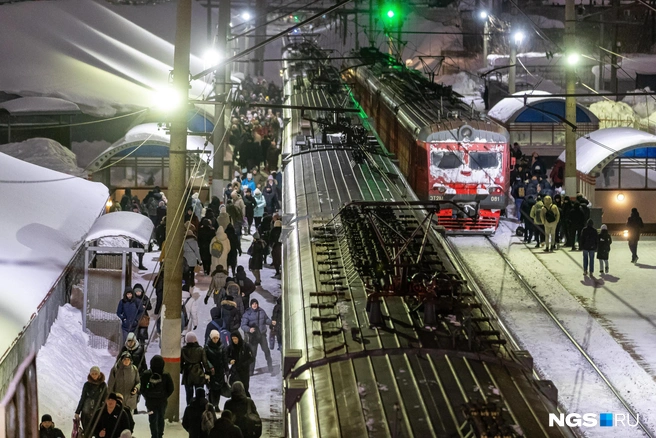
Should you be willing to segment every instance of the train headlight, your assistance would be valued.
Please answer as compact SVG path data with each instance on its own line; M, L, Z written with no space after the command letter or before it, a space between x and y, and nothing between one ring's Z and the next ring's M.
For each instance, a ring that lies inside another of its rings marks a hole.
M618 202L620 202L624 201L625 197L626 196L622 193L618 193L616 198Z
M446 187L442 185L434 184L432 189L442 194L446 193L447 189Z
M502 187L498 186L490 186L488 189L489 194L492 195L501 195L503 194L503 190Z
M624 230L623 232L623 236L628 238L629 236L629 232L628 230Z

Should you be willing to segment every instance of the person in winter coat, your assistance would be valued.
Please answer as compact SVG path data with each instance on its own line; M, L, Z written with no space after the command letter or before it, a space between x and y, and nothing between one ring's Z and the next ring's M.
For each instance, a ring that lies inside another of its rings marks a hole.
M256 166L252 171L253 177L253 179L256 185L256 188L260 188L261 189L266 184L267 178L263 173L262 174Z
M121 393L124 397L124 405L134 411L137 406L137 395L140 389L140 378L138 369L133 363L130 353L124 352L119 356L119 360L111 370L108 385L108 392Z
M213 404L208 402L202 416L201 423L201 431L203 438L209 438L211 431L214 427L215 423L217 419L216 416L216 412Z
M540 212L542 223L544 224L545 236L545 252L553 252L554 247L557 247L556 231L558 223L560 219L560 212L557 206L552 202L552 198L549 196L545 196L543 203L543 207Z
M612 239L607 229L607 225L603 224L601 227L601 230L598 237L597 258L600 264L600 270L599 274L608 273L609 271L609 253L611 249Z
M242 228L244 220L246 213L246 208L245 204L241 195L234 190L231 196L233 208L229 208L230 206L229 204L226 210L230 216L234 227L238 235L241 236L242 232Z
M219 214L220 213L220 209L221 201L218 196L212 196L210 203L208 207L210 209L211 209L215 216Z
M239 286L233 279L229 277L226 283L226 298L228 296L233 297L234 301L235 301L239 316L240 321L245 311L248 306L244 306L243 300L235 299L235 297L242 297L241 291Z
M255 291L256 287L253 281L248 276L243 266L237 266L237 271L235 276L235 280L240 288L240 293L244 308L247 307L250 301L250 297L251 293ZM236 302L239 297L234 297Z
M205 396L205 389L199 386L196 390L196 395L186 408L182 420L182 426L188 433L189 438L203 438L201 427L203 414L208 403L208 402Z
M515 200L516 214L517 220L522 221L521 206L523 202L526 195L526 186L523 180L518 176L517 176L513 184L512 189L512 195Z
M235 297L228 295L221 303L220 309L221 309L220 323L222 327L231 332L239 329L241 325L241 321L244 311L243 307L238 306L239 298L235 299Z
M188 324L183 330L183 334L187 334L186 333L196 329L198 324L199 319L198 314L198 307L199 303L200 295L197 288L193 288L190 292L184 291L182 293L182 298L187 314L188 320Z
M155 230L155 239L157 244L161 251L166 238L166 217L164 217L156 227Z
M271 278L280 278L281 274L282 254L282 242L280 241L281 237L282 227L282 223L280 220L276 220L272 229L269 235L269 242L270 250L272 258L272 264L275 270L275 275Z
M155 219L157 223L157 224L161 224L167 214L167 206L165 202L163 201L159 201L156 211L156 215Z
M130 354L133 364L136 366L140 373L143 373L147 368L144 351L144 347L139 341L134 333L130 333L124 345L119 353L118 358L120 359L123 352L127 352Z
M231 247L230 241L228 237L224 231L224 227L220 226L219 227L215 236L212 240L210 244L210 250L212 257L212 264L211 266L213 272L219 264L224 267L227 267L227 260Z
M214 426L209 436L211 438L243 438L242 432L240 428L234 424L234 417L231 411L227 409L224 409L221 414L221 417L215 421Z
M123 432L127 431L132 432L134 431L135 423L134 418L132 413L132 409L124 404L124 396L120 393L116 393L118 403L124 411L124 415L128 418L128 427L121 433L121 437L123 436ZM135 408L134 415L138 413Z
M213 226L211 220L206 217L202 219L197 240L199 249L200 259L202 262L205 275L210 275L211 271L211 262L210 243L216 234L216 230Z
M203 205L199 198L199 193L197 192L192 194L191 200L191 204L193 211L199 222L201 221L202 217L202 213Z
M637 208L632 208L630 217L628 218L626 226L629 234L628 243L632 256L631 263L636 263L639 259L637 252L638 244L640 237L641 230L644 226L643 222L638 212Z
M550 173L550 177L553 183L554 188L559 188L563 186L564 180L564 174L565 164L562 160L557 160L555 164Z
M155 315L159 315L161 311L163 300L164 278L165 278L164 271L164 267L163 263L162 263L156 277L153 281L155 291L156 295L156 302L154 312Z
M572 247L570 232L571 227L569 221L569 215L572 208L572 204L571 200L569 196L565 195L562 199L561 214L561 219L559 223L561 226L561 231L560 235L564 238L564 243L565 247Z
M242 317L241 325L242 331L248 335L248 341L253 350L253 356L257 357L257 347L260 346L264 352L269 372L273 372L271 354L267 342L267 327L272 324L271 320L263 309L259 307L259 303L257 299L251 299L250 304L250 308L246 311ZM250 370L252 376L255 368L255 361L252 362Z
M531 158L531 162L530 166L532 175L540 175L545 176L547 169L545 163L539 155L537 151L534 151Z
M281 297L277 297L276 304L272 312L271 321L271 329L269 337L269 345L270 349L274 349L275 344L276 339L278 344L278 349L280 352L282 341L282 308Z
M99 412L98 409L108 394L107 385L105 381L105 376L100 370L99 366L92 366L85 383L82 389L82 393L75 412L75 419L80 418L83 430L90 430L91 427Z
M579 244L579 248L583 251L583 261L584 275L588 275L588 265L590 275L593 275L594 271L594 261L595 251L597 250L598 242L598 235L597 231L593 226L593 222L590 218L582 232Z
M131 189L126 187L125 192L120 201L121 211L131 211L132 209L132 196Z
M254 197L256 204L254 208L254 214L253 212L256 233L259 228L265 211L266 204L266 200L263 195L259 188L254 191L253 199Z
M144 398L149 415L148 416L151 434L151 438L162 438L164 431L165 424L164 422L168 399L174 393L174 384L171 375L164 371L165 362L161 355L155 355L150 361L150 369L143 373L141 377L141 384L142 394Z
M187 270L183 274L183 279L188 286L191 287L195 286L195 269L196 265L201 264L201 256L195 234L190 228L186 233L184 244L184 257L187 263Z
M215 372L210 378L208 385L209 393L209 402L218 407L220 399L222 387L226 384L225 377L228 370L228 359L227 352L220 339L220 332L215 329L210 332L209 338L205 346L205 352L210 366L214 368Z
M139 309L139 320L136 332L136 339L143 345L148 342L148 329L150 321L150 317L148 313L153 308L149 297L145 295L144 288L140 283L136 283L133 287L134 300L137 302ZM133 360L138 364L138 363L133 356Z
M563 217L564 219L562 204L562 197L559 193L553 196L553 204L558 208L559 212L559 219L558 224L556 228L556 250L562 241L563 231L562 223L564 222Z
M223 227L224 230L231 221L230 215L227 213L226 206L225 204L224 204L220 206L219 213L217 217L217 222L218 220L219 227ZM232 198L227 198L230 199Z
M199 345L195 332L188 332L185 337L186 344L181 351L181 363L182 383L185 388L187 404L191 403L194 396L194 391L196 387L202 387L205 383L205 374L213 375L215 370L211 367L207 359L204 348ZM203 393L203 399L205 394Z
M277 195L274 190L274 187L268 184L265 188L263 196L264 196L266 204L265 209L269 214L272 214L280 208L280 207Z
M266 212L262 218L262 220L257 230L261 238L266 242L268 242L268 236L271 230L274 221L273 216Z
M247 173L247 178L242 180L242 186L245 190L247 188L253 191L256 189L256 184L254 180L253 179L253 174L251 173Z
M582 231L585 224L585 220L583 211L582 211L579 202L573 202L568 215L568 225L570 236L570 240L572 247L572 251L576 250L575 249L576 242L579 241L579 250L582 249L580 244L581 236Z
M539 248L544 241L544 228L542 220L541 213L543 206L543 202L539 197L537 201L530 211L530 216L533 222L536 244L535 248Z
M256 232L253 236L254 240L249 251L251 255L249 262L249 268L253 273L255 277L254 285L257 286L261 285L260 271L263 267L264 258L266 257L268 246L265 240L260 238L260 234Z
M247 223L246 235L251 235L251 227L253 223L255 207L257 206L257 202L253 196L251 189L247 188L243 199L245 206L245 215Z
M44 414L41 419L41 422L39 428L39 438L65 438L64 434L60 429L56 428L51 416L48 414Z
M238 259L238 255L241 255L241 250L240 239L231 223L229 224L225 230L226 235L227 235L230 242L230 250L228 254L227 261L227 267L232 270L232 273L234 277Z
M120 318L123 337L123 342L125 342L129 333L133 332L138 328L139 314L140 310L139 305L135 300L133 291L131 287L126 287L123 298L119 301L116 314Z
M231 398L227 400L224 406L224 410L229 410L235 419L235 423L243 433L249 436L248 423L246 418L249 411L259 416L255 403L248 397L246 389L242 382L235 382L232 386L232 391Z
M102 410L92 436L96 438L118 438L123 430L130 429L129 420L122 406L119 404L117 394L112 392L109 395L105 403L105 409Z
M210 296L212 297L216 306L219 306L224 297L226 281L228 277L228 272L224 270L223 265L218 264L211 274L212 276L204 302L207 305Z
M235 381L240 381L243 385L247 393L248 392L250 379L250 365L255 362L255 359L251 347L246 343L244 341L239 331L233 331L231 334L231 345L228 349L228 358L230 369L230 376L229 383L233 385Z

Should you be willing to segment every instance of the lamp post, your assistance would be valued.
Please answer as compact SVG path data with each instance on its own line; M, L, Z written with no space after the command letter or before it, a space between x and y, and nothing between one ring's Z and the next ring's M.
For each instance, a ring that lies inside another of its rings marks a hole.
M508 83L508 90L509 94L514 94L516 91L516 84L515 86L516 78L517 49L517 47L523 42L524 36L522 31L517 31L511 36L510 47L510 59L509 61L510 65Z
M215 127L212 140L215 149L215 153L213 159L212 180L211 195L220 197L221 199L224 187L224 176L225 178L224 166L226 143L224 139L226 131L226 118L229 117L229 112L224 110L227 106L229 88L230 76L229 68L223 63L214 73L214 86L215 96L221 96L225 103L221 104L217 102L215 106ZM216 43L217 56L222 57L227 53L227 40L230 29L230 20L231 0L220 0L218 14L218 31Z
M574 49L576 44L575 25L576 19L575 4L574 0L566 0L565 47L567 51L566 82L565 115L566 119L569 123L565 125L566 152L565 163L565 192L570 196L574 196L578 190L578 185L576 155L576 138L575 133L571 126L576 126L576 98L574 98L576 77L575 68L579 58Z
M483 40L483 67L487 67L488 48L488 44L489 22L489 14L485 11L481 11L478 16L484 21Z

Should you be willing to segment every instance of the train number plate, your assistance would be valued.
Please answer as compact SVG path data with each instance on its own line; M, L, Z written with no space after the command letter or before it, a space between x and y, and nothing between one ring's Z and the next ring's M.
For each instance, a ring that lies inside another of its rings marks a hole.
M490 201L493 202L501 202L501 196L490 196Z
M430 195L429 198L429 200L434 201L440 201L444 200L444 197L441 195Z

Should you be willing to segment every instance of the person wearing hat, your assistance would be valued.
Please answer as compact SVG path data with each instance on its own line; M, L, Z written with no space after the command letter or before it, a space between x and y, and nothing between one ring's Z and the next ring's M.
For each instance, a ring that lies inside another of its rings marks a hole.
M125 289L123 297L118 303L116 315L120 318L124 344L127 339L127 337L130 332L134 332L138 326L139 309L139 305L134 298L134 294L132 288L128 286Z
M256 232L253 236L253 242L248 252L251 256L249 260L249 267L255 278L254 286L261 286L261 281L260 272L263 267L264 260L268 251L268 246L266 241L260 237L260 233Z
M133 364L132 357L129 352L126 351L120 354L119 359L116 364L111 370L108 385L108 391L115 393L120 393L124 395L124 406L128 407L132 410L136 410L137 404L137 397L140 387L140 376L137 367Z
M189 288L195 286L195 269L197 265L202 265L201 256L194 228L194 230L190 229L187 229L183 246L183 255L186 262L186 272L183 272L183 279Z
M92 366L83 387L81 396L75 411L75 418L81 420L81 424L84 430L88 430L93 423L98 413L97 409L108 394L107 387L105 380L105 376L100 370L99 366Z
M260 346L265 355L269 373L273 371L271 354L268 346L266 332L267 334L267 327L272 324L271 320L263 309L259 307L259 303L257 299L251 299L250 304L250 308L246 311L242 317L241 325L242 331L248 335L248 342L251 346L253 350L253 357L257 358L257 347ZM250 365L250 374L253 375L255 368L255 360Z
M608 264L609 254L611 249L612 239L605 224L602 224L600 232L598 237L597 254L597 258L600 264L600 269L599 274L601 275L605 273L608 274L609 270L609 262Z
M205 390L202 386L197 388L196 389L196 394L193 400L189 403L184 412L182 420L182 426L188 433L190 438L202 438L203 436L201 427L202 423L202 417L208 402L205 396Z
M254 220L255 226L255 230L258 231L264 215L266 205L266 201L259 187L253 191L253 197L255 201L255 205L253 213Z
M215 371L208 361L204 348L199 345L196 334L191 331L185 334L186 344L182 348L181 353L180 364L182 376L182 383L185 388L187 404L191 403L195 392L195 388L204 386L206 379L206 375L213 375Z
M129 421L122 407L119 403L119 399L116 393L111 392L105 402L105 407L100 415L93 434L90 436L101 438L119 438L123 430L130 429Z
M255 181L256 188L260 188L264 186L266 183L267 177L259 171L258 167L254 167L252 171L253 179L254 183Z
M124 398L122 394L117 392L116 395L118 404L123 408L124 414L128 419L128 430L131 432L135 431L134 430L135 424L131 409L128 407L124 405ZM138 413L136 409L135 408L134 413L136 414Z
M637 263L639 257L637 253L638 243L640 238L641 230L644 226L643 220L641 218L637 208L632 208L630 217L628 218L626 226L628 231L628 243L632 256L631 263Z
M282 223L280 220L276 220L272 229L269 235L269 243L270 251L272 258L272 264L275 270L275 275L271 278L276 278L280 279L281 274L282 254L282 245L281 241Z
M222 389L225 384L225 375L228 370L228 362L227 353L221 342L219 330L213 328L210 332L209 337L205 346L205 352L211 367L215 368L215 373L211 376L208 386L209 392L208 394L209 402L218 407Z
M120 358L122 353L126 352L130 353L133 363L141 373L147 369L147 365L145 359L144 347L139 341L134 333L129 333L126 341L118 356Z
M259 416L256 405L253 400L249 397L245 387L241 382L234 382L232 385L231 399L227 400L224 406L224 410L230 411L233 415L234 421L245 436L248 436L249 422L247 418L249 413Z
M214 426L210 433L209 438L242 438L243 436L242 432L239 427L235 425L234 420L234 416L230 410L224 409L221 414L220 418L215 421Z
M48 414L44 414L41 419L39 430L39 438L65 438L64 434L60 429L56 428L51 416Z
M148 417L151 433L151 438L162 438L165 426L165 415L168 399L174 391L174 384L170 374L164 371L165 363L161 355L154 355L150 362L150 369L143 373L141 380L142 393L145 400L146 407L149 413Z
M233 191L231 195L231 202L229 202L226 208L226 211L230 217L232 225L234 226L237 236L240 237L241 235L243 222L246 212L246 208L241 196L237 191Z
M248 174L247 172L246 178L242 180L242 187L247 188L248 188L252 191L254 191L256 187L256 183L253 179L253 174L249 172Z
M237 381L242 382L247 393L249 389L250 375L250 366L255 360L251 347L246 343L245 343L239 330L236 330L231 333L231 343L228 349L228 364L230 368L229 375L229 383L232 384Z

